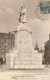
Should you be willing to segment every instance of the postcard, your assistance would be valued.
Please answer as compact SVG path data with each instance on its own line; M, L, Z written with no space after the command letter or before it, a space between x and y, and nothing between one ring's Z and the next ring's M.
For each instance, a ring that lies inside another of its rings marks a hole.
M0 0L0 80L50 80L50 0Z

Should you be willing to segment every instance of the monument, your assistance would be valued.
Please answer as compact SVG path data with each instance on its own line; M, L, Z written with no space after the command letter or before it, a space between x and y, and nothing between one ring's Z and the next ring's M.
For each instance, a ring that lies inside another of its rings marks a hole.
M17 27L16 31L14 31L15 37L15 46L11 51L10 49L9 53L6 53L6 64L7 68L12 69L40 69L45 67L42 65L42 54L40 53L38 53L38 51L33 49L31 35L32 37L32 32L29 27L26 23L26 19L27 15L25 6L21 6L21 8L20 15L18 19L19 21L19 25Z

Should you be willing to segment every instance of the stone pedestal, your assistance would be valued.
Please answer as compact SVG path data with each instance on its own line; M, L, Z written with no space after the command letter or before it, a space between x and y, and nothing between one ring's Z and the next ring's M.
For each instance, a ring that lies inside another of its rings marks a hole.
M42 54L37 52L38 51L34 51L34 53L29 54L31 53L25 53L28 55L24 55L24 57L22 52L21 55L19 55L20 53L16 50L14 50L14 53L9 52L11 53L8 54L7 52L6 60L7 58L6 63L8 68L13 69L43 69L44 67L42 64ZM15 53L15 51L16 51L16 52Z
M32 42L31 38L32 34L31 30L29 29L27 25L21 24L19 25L18 25L17 29L17 33L15 35L15 48L8 53L6 55L6 64L8 68L13 69L41 69L45 67L42 65L42 54L40 53L37 52L39 51L34 50L32 46Z

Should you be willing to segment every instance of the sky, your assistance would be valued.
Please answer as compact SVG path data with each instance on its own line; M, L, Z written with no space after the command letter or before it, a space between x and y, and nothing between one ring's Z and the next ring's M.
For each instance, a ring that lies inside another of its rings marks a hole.
M41 49L41 47L44 48L45 42L49 39L50 29L50 16L49 14L49 19L41 20L44 18L48 18L48 14L47 16L41 15L43 16L40 15L38 10L37 9L37 7L39 4L39 0L0 0L0 32L5 32L6 33L11 31L16 30L17 26L19 23L17 18L19 17L19 14L21 6L23 3L26 7L27 13L27 23L32 31L32 39L33 45L34 47L37 42L38 44L38 45ZM35 14L35 11L37 10L37 15ZM40 17L39 20L37 16L39 16Z

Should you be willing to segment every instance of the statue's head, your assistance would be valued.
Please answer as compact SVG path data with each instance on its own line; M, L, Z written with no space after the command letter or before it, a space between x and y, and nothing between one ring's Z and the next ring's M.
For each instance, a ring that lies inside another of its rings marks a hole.
M21 8L21 10L25 9L25 5L22 5Z

